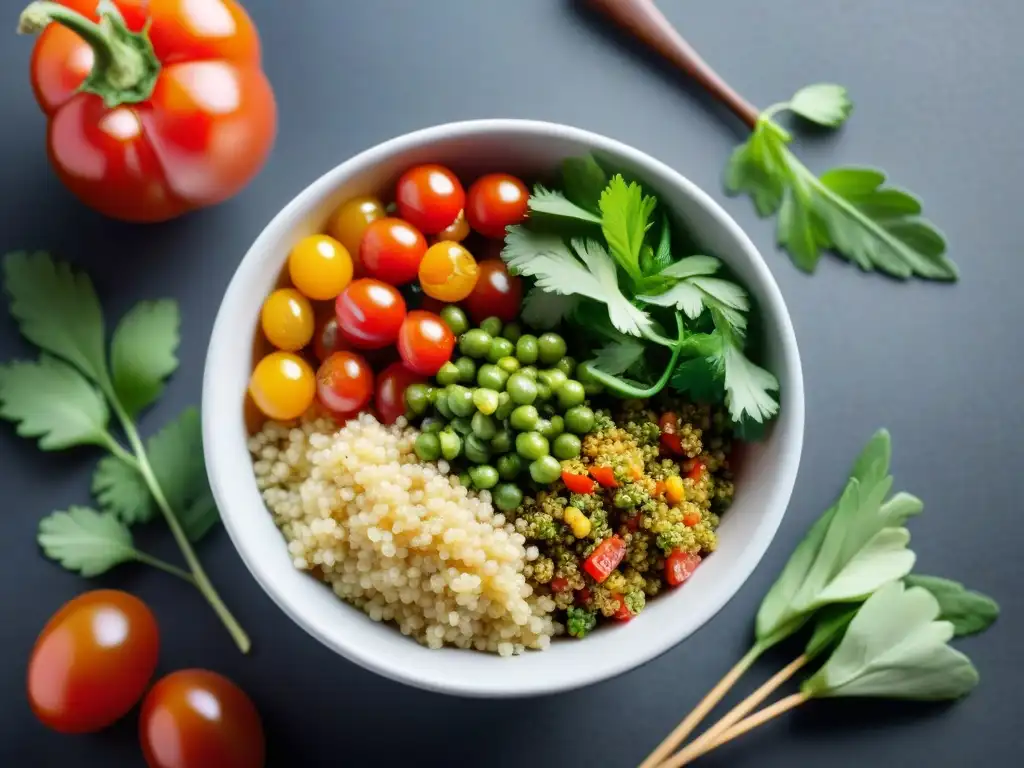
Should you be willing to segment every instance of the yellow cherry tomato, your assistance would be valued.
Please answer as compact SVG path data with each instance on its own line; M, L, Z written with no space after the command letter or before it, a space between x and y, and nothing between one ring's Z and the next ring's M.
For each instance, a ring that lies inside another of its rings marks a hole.
M271 293L265 301L261 311L261 324L264 334L270 343L279 349L287 351L297 351L307 345L312 339L315 323L314 312L310 301L298 291L294 289L280 289Z
M338 208L331 216L327 228L327 233L343 244L350 254L357 255L363 233L369 224L386 216L385 208L381 201L374 197L368 196L360 196L347 201Z
M454 221L437 235L437 241L448 241L461 242L470 234L470 227L462 209L459 213Z
M430 297L446 302L457 302L469 296L476 284L479 270L476 261L466 248L459 243L451 241L441 241L429 247L420 263L418 276L423 291Z
M308 298L316 300L326 300L333 299L347 287L353 277L353 263L348 249L332 237L325 235L312 235L302 239L291 251L288 262L289 272L293 285Z
M288 421L299 417L308 409L313 402L316 390L315 375L310 365L304 360L293 353L279 351L268 354L257 365L250 379L249 392L256 405L267 417L279 421Z

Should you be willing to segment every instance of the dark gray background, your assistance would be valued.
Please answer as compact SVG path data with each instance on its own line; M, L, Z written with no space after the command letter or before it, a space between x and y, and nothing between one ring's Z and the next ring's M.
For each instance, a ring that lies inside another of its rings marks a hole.
M1017 763L1023 751L1020 646L1023 613L1019 490L1023 304L1020 204L1024 5L1016 0L825 0L661 0L665 12L719 71L754 103L765 106L809 82L827 80L847 84L857 106L849 125L837 134L799 139L798 153L815 170L842 163L875 163L924 198L927 214L945 230L963 277L958 285L897 284L826 258L813 278L800 274L774 247L771 223L757 220L747 199L724 199L719 178L728 153L741 137L737 124L676 75L559 0L250 0L281 109L279 142L264 172L244 193L224 205L157 228L107 222L70 198L46 164L44 129L26 78L30 42L8 39L0 48L4 118L0 124L3 215L0 250L47 248L90 269L112 318L143 297L174 296L183 308L182 365L163 402L143 420L146 433L199 398L205 345L222 292L241 256L268 220L301 188L334 164L386 138L429 124L478 117L527 117L570 123L621 139L669 163L717 197L760 246L791 309L804 363L807 397L807 438L797 489L776 541L747 584L720 614L687 642L630 675L568 695L508 703L468 701L422 693L378 678L335 656L286 619L250 577L221 529L199 551L223 597L255 640L254 654L242 658L207 606L188 587L158 572L130 565L90 584L41 558L33 542L38 519L53 509L86 501L94 453L44 455L0 426L3 511L0 515L0 641L0 766L141 765L134 714L106 733L74 738L52 734L32 718L23 693L26 661L37 633L59 604L91 586L110 585L133 590L154 608L163 629L159 672L200 665L226 674L251 693L264 719L272 766L352 765L633 766L647 753L748 646L755 606L808 524L836 495L854 455L877 426L893 432L896 485L924 498L927 512L911 524L921 570L958 578L999 598L1005 615L989 634L960 643L981 670L982 684L968 700L952 706L816 702L705 760L707 765L963 765L980 758L999 766ZM2 359L29 353L7 316L0 316ZM751 682L785 663L789 649L759 664ZM10 1L3 16L11 27L21 2Z

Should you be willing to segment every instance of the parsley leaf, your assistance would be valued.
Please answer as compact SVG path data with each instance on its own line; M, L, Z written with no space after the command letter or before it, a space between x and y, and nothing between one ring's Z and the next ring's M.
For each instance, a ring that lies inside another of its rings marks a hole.
M45 451L59 450L79 445L93 445L108 447L114 442L108 431L109 412L106 402L97 390L72 365L43 353L37 362L17 361L0 366L0 417L16 423L18 434L23 437L39 438L39 447Z
M71 363L95 382L102 384L108 380L104 349L104 324L102 311L91 281L84 273L74 271L67 263L54 261L47 252L29 254L18 252L8 254L4 261L4 287L11 297L10 312L18 322L21 333L36 346Z
M175 354L179 343L179 314L176 302L169 300L141 302L130 310L115 329L111 346L111 366L114 388L129 415L135 416L159 397L163 389L163 380L177 368L178 362Z
M846 88L836 84L821 83L807 86L799 90L788 103L788 109L807 120L828 127L839 127L852 113L853 105L848 96Z
M567 317L573 312L578 302L578 297L574 295L555 294L546 292L534 286L529 289L523 299L519 318L528 325L535 329L548 330L555 328Z
M617 375L625 372L635 365L644 355L646 348L642 342L630 337L621 337L596 350L591 362L601 370L612 375Z
M602 192L608 184L608 176L592 155L588 154L580 157L570 157L563 161L562 168L562 179L566 197L575 204L595 214L600 213L599 200Z
M187 507L182 510L179 519L184 530L190 541L197 542L203 538L206 534L219 520L219 512L211 492L207 489L203 492Z
M778 402L770 393L779 389L778 381L773 374L749 360L734 338L729 338L723 345L721 361L724 372L725 399L732 421L740 422L746 415L758 422L763 422L772 418L778 411Z
M662 272L672 265L671 240L671 223L667 215L662 215L661 220L661 230L658 242L657 250L652 252L650 260L646 266L641 262L642 270L645 275Z
M768 137L775 136L781 141L788 141L788 134L770 121L761 121L747 141L736 148L730 157L725 174L725 189L730 194L746 193L751 196L758 214L763 218L773 214L780 208L786 190L788 177L785 166L776 159L770 148L775 144Z
M651 216L658 201L654 197L644 195L642 188L635 182L627 184L621 174L616 174L601 194L600 203L602 230L612 256L622 269L634 280L641 279L640 260L641 250Z
M547 189L538 183L534 188L533 192L528 201L528 207L531 212L564 218L568 218L594 224L601 224L601 218L588 210L570 201L565 195L560 192Z
M47 557L57 561L65 568L79 573L85 577L96 576L121 563L138 559L138 554L133 545L132 536L126 525L109 513L100 513L85 507L72 507L67 511L57 511L40 521L37 540Z
M147 441L147 453L155 475L171 507L181 519L199 498L209 493L208 482L204 464L200 417L197 408L191 407L184 410L177 419L171 422Z
M688 394L693 401L704 403L720 403L724 396L723 381L723 376L716 357L696 357L679 363L674 371L671 381L672 387L680 392Z
M137 469L114 456L105 456L98 464L92 479L91 490L102 510L110 513L129 525L149 521L155 516L157 509L145 481Z

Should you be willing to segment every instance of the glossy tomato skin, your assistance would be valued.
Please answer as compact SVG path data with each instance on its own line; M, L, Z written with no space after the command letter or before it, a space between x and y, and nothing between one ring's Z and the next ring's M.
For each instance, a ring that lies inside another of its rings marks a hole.
M495 173L480 177L471 186L468 193L465 214L472 229L487 237L496 238L504 237L506 227L520 223L527 217L529 192L524 183L516 177L502 173Z
M56 612L39 635L28 664L27 689L31 708L40 721L52 729L65 733L93 732L108 726L126 714L142 696L156 668L159 644L156 620L147 605L130 594L115 590L93 590L72 599Z
M360 349L379 349L393 343L406 316L406 304L401 294L391 285L369 277L353 281L338 297L335 304L338 329L345 340Z
M401 285L414 280L417 276L420 263L427 249L427 243L422 233L408 222L392 217L375 220L367 226L363 234L360 245L359 259L364 270L372 277L395 286Z
M432 376L447 362L451 359L455 344L455 336L439 316L422 310L417 310L409 313L402 325L398 337L397 345L403 364L413 372L426 376Z
M399 179L396 186L396 202L399 216L426 234L436 234L454 224L465 204L466 194L460 182L453 172L442 166L434 164L425 164L408 169Z
M519 277L510 275L504 262L498 259L489 259L478 263L478 277L472 292L463 303L474 322L478 324L488 317L497 316L504 322L511 322L518 317L522 299L522 282Z
M140 740L147 765L151 768L262 768L265 761L265 738L261 719L251 699L235 684L221 675L207 670L188 669L174 672L160 679L146 696L139 719Z
M340 413L351 413L359 411L369 402L372 396L374 383L372 369L361 355L346 351L340 351L332 354L323 362L317 372L317 395L321 403L332 411Z
M386 424L392 424L406 412L405 399L405 390L410 384L426 382L426 377L410 370L401 362L395 362L379 373L376 379L374 402L381 421Z
M137 222L163 221L200 207L216 204L234 195L254 177L269 155L276 133L276 106L271 86L261 70L258 33L245 11L235 0L115 0L130 30L137 32L150 20L149 36L162 67L151 95L145 101L108 108L97 94L76 91L94 65L94 51L76 33L53 22L41 33L34 49L30 69L36 99L49 118L48 154L61 181L87 205L112 218ZM95 21L97 4L91 0L64 0L60 3Z
M348 342L338 330L337 317L333 311L331 314L323 317L319 322L313 336L313 348L316 359L322 362L334 352L341 351L348 348Z

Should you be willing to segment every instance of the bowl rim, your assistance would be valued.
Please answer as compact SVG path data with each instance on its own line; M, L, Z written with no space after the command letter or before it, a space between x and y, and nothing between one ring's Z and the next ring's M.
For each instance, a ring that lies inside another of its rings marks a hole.
M802 367L792 320L781 291L759 250L736 222L708 193L677 171L643 151L615 139L574 126L538 120L493 118L450 122L417 129L375 144L328 170L303 189L266 224L239 263L225 291L213 325L204 365L202 401L202 427L206 471L224 526L243 563L273 602L295 623L334 652L359 665L386 678L432 692L463 696L510 698L551 694L577 689L616 677L650 662L689 637L714 617L738 592L760 562L776 534L790 502L801 459L805 427L805 400ZM519 679L510 687L495 686L485 679L454 681L404 666L383 664L346 637L321 633L245 546L239 520L229 511L235 503L221 480L224 453L246 449L230 443L217 426L218 403L213 383L221 354L235 342L230 331L235 322L233 308L245 299L244 286L258 276L257 255L279 236L277 230L303 211L321 201L351 175L401 153L437 142L503 131L578 142L599 151L621 156L637 166L653 169L687 195L731 237L746 254L764 289L761 304L770 303L779 320L780 357L785 359L789 372L784 405L791 423L786 449L780 457L771 515L760 521L744 555L745 559L728 572L727 583L716 598L702 604L688 633L665 633L638 653L623 654L598 668L578 668L571 680Z

